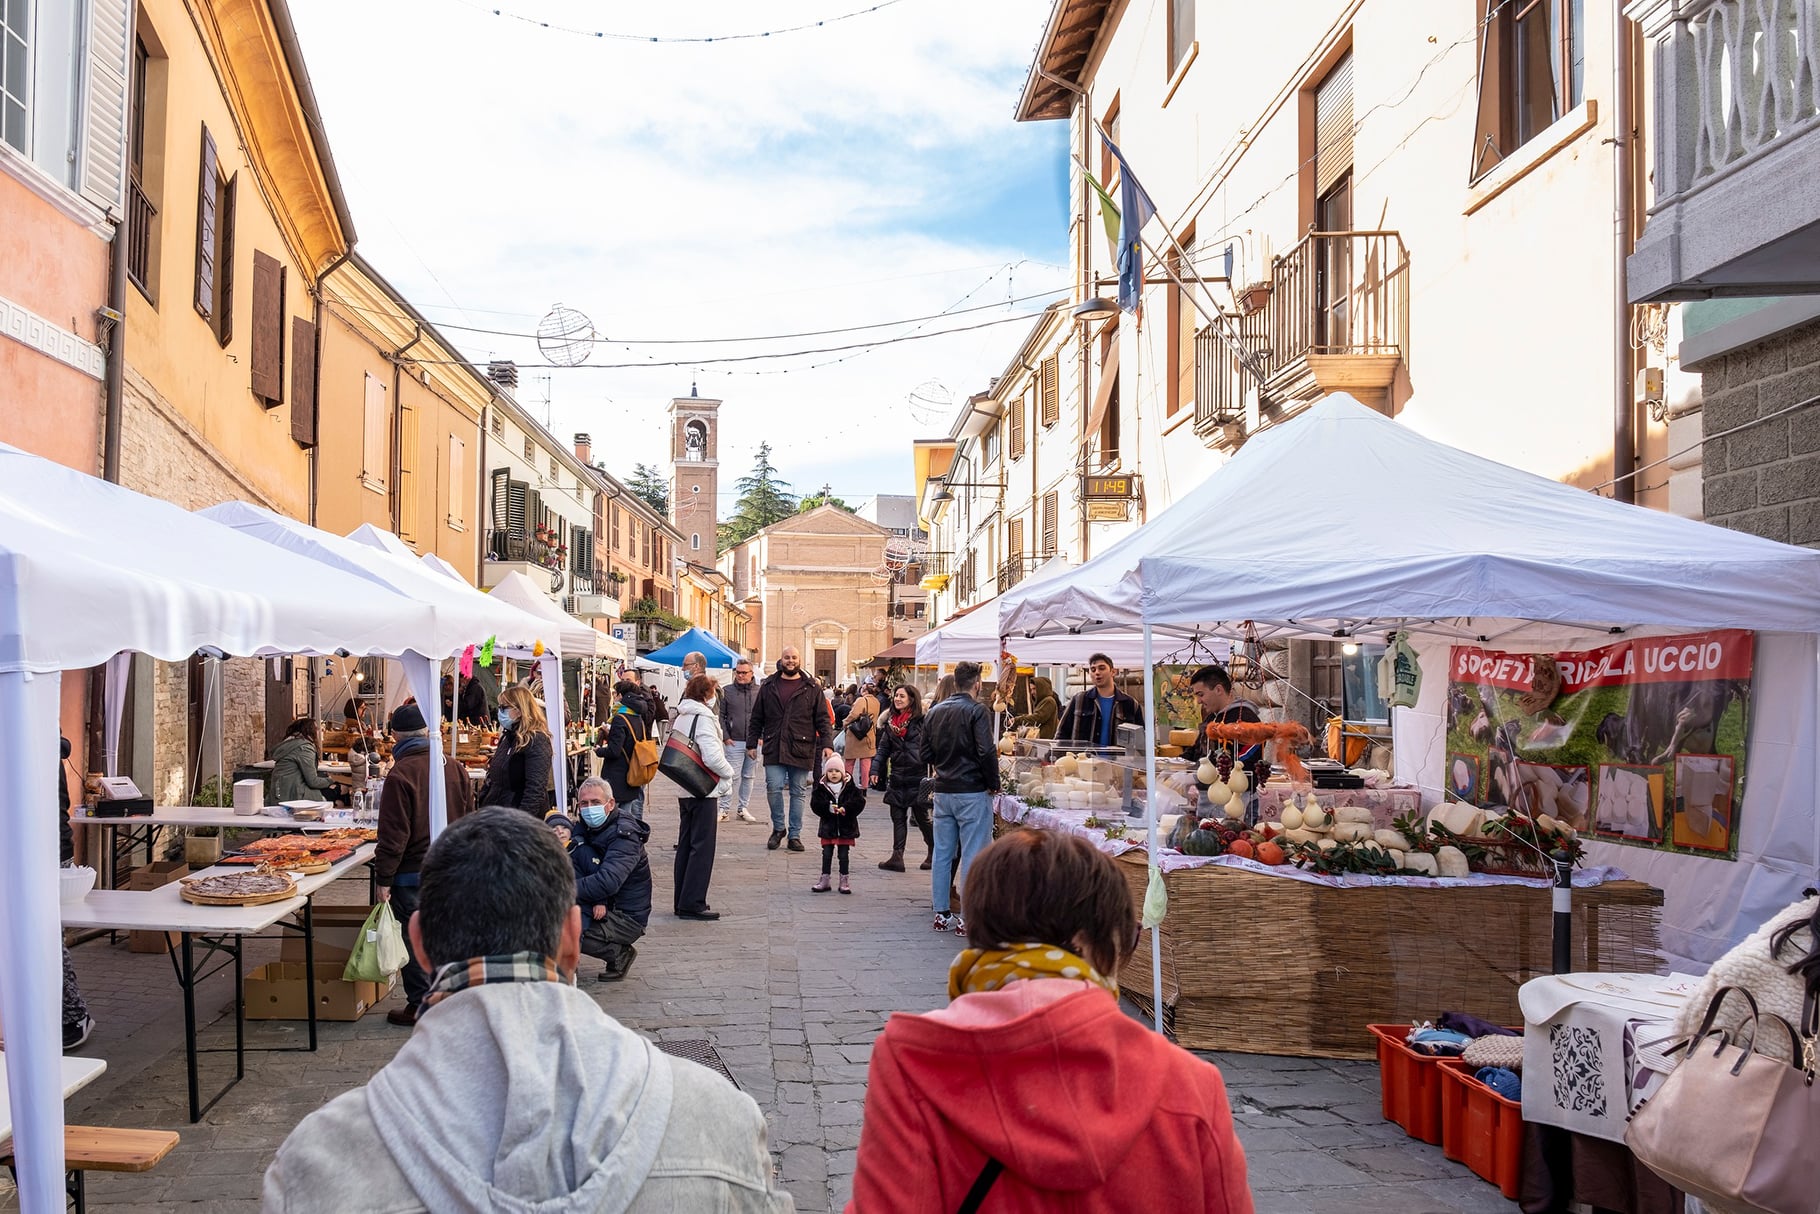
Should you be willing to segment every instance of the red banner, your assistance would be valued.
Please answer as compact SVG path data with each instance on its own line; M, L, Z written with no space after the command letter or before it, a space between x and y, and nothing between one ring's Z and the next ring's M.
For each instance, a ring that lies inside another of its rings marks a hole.
M1752 673L1754 633L1744 630L1726 630L1703 633L1632 640L1593 650L1556 655L1562 680L1561 695L1571 694L1592 687L1628 686L1643 683L1677 683L1713 680L1748 680ZM1532 655L1454 646L1449 681L1512 691L1528 691L1534 676Z

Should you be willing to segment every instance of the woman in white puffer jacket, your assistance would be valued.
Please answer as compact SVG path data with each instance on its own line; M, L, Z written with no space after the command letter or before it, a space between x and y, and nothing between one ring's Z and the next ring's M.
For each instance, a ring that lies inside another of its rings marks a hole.
M706 901L715 855L718 811L721 797L727 792L736 769L726 755L717 708L718 682L706 674L691 677L671 722L671 738L685 737L695 745L705 766L720 778L706 797L679 796L680 818L673 886L675 915L686 920L714 920L719 918Z

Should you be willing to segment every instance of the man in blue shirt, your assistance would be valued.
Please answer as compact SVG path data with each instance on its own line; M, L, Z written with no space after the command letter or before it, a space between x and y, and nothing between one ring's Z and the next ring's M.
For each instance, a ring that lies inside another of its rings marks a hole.
M1088 669L1091 685L1073 698L1063 713L1056 732L1057 740L1090 747L1109 747L1117 744L1117 727L1126 724L1142 725L1144 720L1140 706L1134 698L1116 688L1118 672L1107 655L1096 653L1089 658Z

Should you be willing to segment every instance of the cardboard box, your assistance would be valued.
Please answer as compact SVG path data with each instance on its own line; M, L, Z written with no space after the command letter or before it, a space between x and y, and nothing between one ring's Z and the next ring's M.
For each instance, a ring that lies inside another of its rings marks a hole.
M157 861L132 871L128 875L123 888L142 891L155 889L189 875L190 869L186 861ZM143 954L162 954L180 945L180 935L176 933L133 931L128 933L129 952Z
M261 966L246 977L244 985L245 1017L251 1019L303 1021L308 1018L305 965L298 963L278 962ZM340 979L344 962L316 965L315 990L318 1020L355 1021L388 996L396 984L396 974L386 983L347 982Z
M317 906L312 910L315 944L314 956L318 966L332 962L339 968L351 954L361 929L372 908L361 906ZM305 943L300 932L285 932L281 945L280 961L301 963L305 961Z

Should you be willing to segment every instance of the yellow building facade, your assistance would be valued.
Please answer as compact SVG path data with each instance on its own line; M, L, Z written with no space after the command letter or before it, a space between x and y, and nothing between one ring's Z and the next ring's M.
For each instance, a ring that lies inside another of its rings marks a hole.
M297 436L313 414L320 277L352 248L354 233L284 0L139 0L132 50L127 205L133 224L124 329L125 379L120 419L120 479L127 487L194 509L229 500L247 500L295 518L311 517L311 448ZM297 706L288 673L260 661L192 659L186 663L135 662L125 768L162 804L184 804L213 773L261 756Z
M482 419L494 395L490 384L359 255L336 266L324 279L315 424L315 525L342 535L366 523L393 532L420 554L434 553L476 583L482 530L479 507Z

